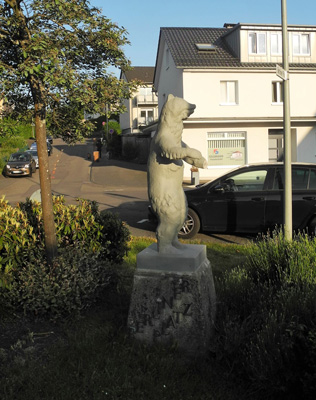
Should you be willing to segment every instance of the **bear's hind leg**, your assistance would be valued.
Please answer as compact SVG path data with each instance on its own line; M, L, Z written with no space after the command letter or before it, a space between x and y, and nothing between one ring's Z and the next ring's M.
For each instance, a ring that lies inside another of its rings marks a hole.
M157 228L156 235L157 238L158 252L164 254L171 253L175 254L176 253L180 253L180 249L178 247L174 246L173 245L175 235L177 236L178 232L177 227L177 225L170 223L170 220L166 217L160 219L160 222Z

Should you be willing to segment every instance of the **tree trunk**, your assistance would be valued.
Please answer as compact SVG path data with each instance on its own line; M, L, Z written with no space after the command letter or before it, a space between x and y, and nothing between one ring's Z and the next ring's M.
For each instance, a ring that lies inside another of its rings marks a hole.
M46 115L45 104L42 97L39 82L31 82L31 86L35 107L35 127L39 166L41 198L43 217L47 262L51 264L53 260L57 255L57 244L55 223L54 220L53 205L49 167L48 155L46 139Z

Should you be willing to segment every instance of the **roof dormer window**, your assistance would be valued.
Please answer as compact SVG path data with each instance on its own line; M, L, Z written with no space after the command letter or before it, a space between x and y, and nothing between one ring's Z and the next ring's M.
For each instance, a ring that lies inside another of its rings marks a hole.
M249 41L249 53L252 54L266 54L266 33L262 32L249 32L249 37L248 35Z
M293 54L296 55L310 55L310 39L309 34L306 34L297 33L293 34Z

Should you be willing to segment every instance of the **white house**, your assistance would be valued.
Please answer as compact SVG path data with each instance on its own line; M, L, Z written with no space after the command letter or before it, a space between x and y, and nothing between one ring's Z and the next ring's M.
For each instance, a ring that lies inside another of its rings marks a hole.
M137 91L131 99L123 101L127 111L120 115L120 124L123 134L136 134L142 132L143 128L158 118L158 97L153 91L153 85L154 67L133 67L133 70L121 71L120 79L130 82L134 80L138 80L142 82Z
M158 103L160 111L169 93L179 96L196 105L195 113L184 123L183 140L190 146L199 149L208 161L208 170L200 170L200 179L211 179L241 164L281 160L283 155L283 114L282 79L276 75L276 64L282 64L282 40L281 25L251 24L237 23L239 24L225 24L223 28L161 28L158 46L154 79L154 86L158 94ZM316 26L304 26L290 25L288 29L289 39L291 136L293 161L316 162ZM185 164L184 178L190 177L190 166Z

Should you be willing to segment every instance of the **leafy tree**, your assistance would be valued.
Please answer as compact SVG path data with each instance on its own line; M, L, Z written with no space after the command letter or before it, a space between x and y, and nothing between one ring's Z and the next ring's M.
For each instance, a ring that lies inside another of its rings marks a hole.
M109 66L115 66L122 69L129 69L129 63L121 47L128 43L127 32L101 14L100 10L90 6L89 1L83 0L0 0L0 96L13 107L13 113L18 116L33 110L39 159L40 180L47 255L49 262L57 255L57 246L53 210L46 141L46 133L47 125L53 134L61 137L69 143L84 138L93 128L93 123L83 120L83 110L92 113L102 112L105 104L111 104L111 110L123 111L123 98L129 98L137 82L130 84L119 80L107 72Z

